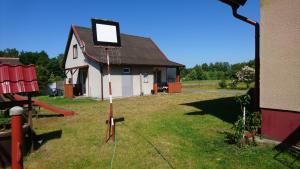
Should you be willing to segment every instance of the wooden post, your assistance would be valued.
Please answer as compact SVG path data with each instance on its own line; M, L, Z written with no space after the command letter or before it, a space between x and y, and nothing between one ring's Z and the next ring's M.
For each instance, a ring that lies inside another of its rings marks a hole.
M12 169L23 169L23 152L22 154L23 137L22 120L23 108L18 106L16 106L10 109L10 116L12 116L11 122L12 128L12 141L11 146L12 150L11 159Z
M176 82L180 82L180 71L178 66L176 69Z
M113 111L112 96L112 92L111 77L111 73L109 57L108 48L105 48L107 60L107 69L108 73L109 89L109 105L108 120L108 124L106 134L106 143L110 138L111 136L113 141L114 141L115 131L114 133L115 129L115 128L113 116Z
M32 104L31 93L28 93L28 124L29 124L31 129L33 129L32 126L33 128L32 115Z

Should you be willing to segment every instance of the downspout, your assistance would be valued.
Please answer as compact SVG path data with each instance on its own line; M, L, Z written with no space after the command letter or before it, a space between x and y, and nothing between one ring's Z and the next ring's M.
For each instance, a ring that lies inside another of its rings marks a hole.
M255 103L254 107L255 111L258 111L260 106L259 107L260 99L260 54L259 50L260 44L260 27L259 23L246 17L239 14L237 12L238 7L234 6L232 6L232 12L234 17L245 22L254 26L255 28Z

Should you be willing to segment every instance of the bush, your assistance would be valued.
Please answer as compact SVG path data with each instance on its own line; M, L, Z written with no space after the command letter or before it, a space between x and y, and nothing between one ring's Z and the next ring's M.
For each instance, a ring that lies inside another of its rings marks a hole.
M227 88L227 84L225 79L224 79L222 80L221 80L218 84L220 88Z
M243 95L236 97L236 102L240 104L241 110L242 114L243 113L243 109L245 106L245 126L244 124L243 117L239 116L237 121L234 123L233 128L232 126L233 132L231 133L227 133L226 140L227 138L227 142L235 144L239 147L243 146L244 144L248 144L253 143L251 144L256 145L255 140L253 135L253 137L252 142L249 142L248 138L244 137L246 133L257 134L255 133L261 126L261 116L260 112L257 112L249 111L250 102L251 100L250 95L246 94L247 95Z

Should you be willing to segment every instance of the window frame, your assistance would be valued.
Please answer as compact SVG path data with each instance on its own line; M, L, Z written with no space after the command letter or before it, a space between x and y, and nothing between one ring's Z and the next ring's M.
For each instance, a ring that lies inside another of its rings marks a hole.
M78 46L79 45L75 44L73 46L73 59L77 59L78 57Z

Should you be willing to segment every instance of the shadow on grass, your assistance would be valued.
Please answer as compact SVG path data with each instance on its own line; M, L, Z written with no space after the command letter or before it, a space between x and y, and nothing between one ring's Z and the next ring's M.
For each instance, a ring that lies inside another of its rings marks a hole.
M299 162L300 156L300 148L298 143L300 142L300 126L295 130L281 143L275 147L273 148L279 152L273 158L287 167L293 169L299 169L300 167L300 160Z
M33 146L34 150L38 150L39 148L50 140L57 139L61 138L62 132L62 130L57 130L53 131L37 135L36 136L34 132L34 139Z
M35 118L46 118L59 117L64 117L64 115L60 114L37 114L39 115L34 115Z
M171 169L175 169L175 168L171 163L162 153L152 142L143 135L137 131L132 129L127 125L124 122L123 125L125 125L130 131L134 133L138 136L140 137L152 147L157 153L168 165Z
M226 122L230 123L234 123L237 119L241 112L239 105L235 102L235 97L228 97L226 98L222 98L210 100L199 101L188 103L183 104L181 105L191 106L196 108L200 110L198 111L186 113L184 114L187 115L192 115L190 116L197 115L204 115L209 114L214 116Z

